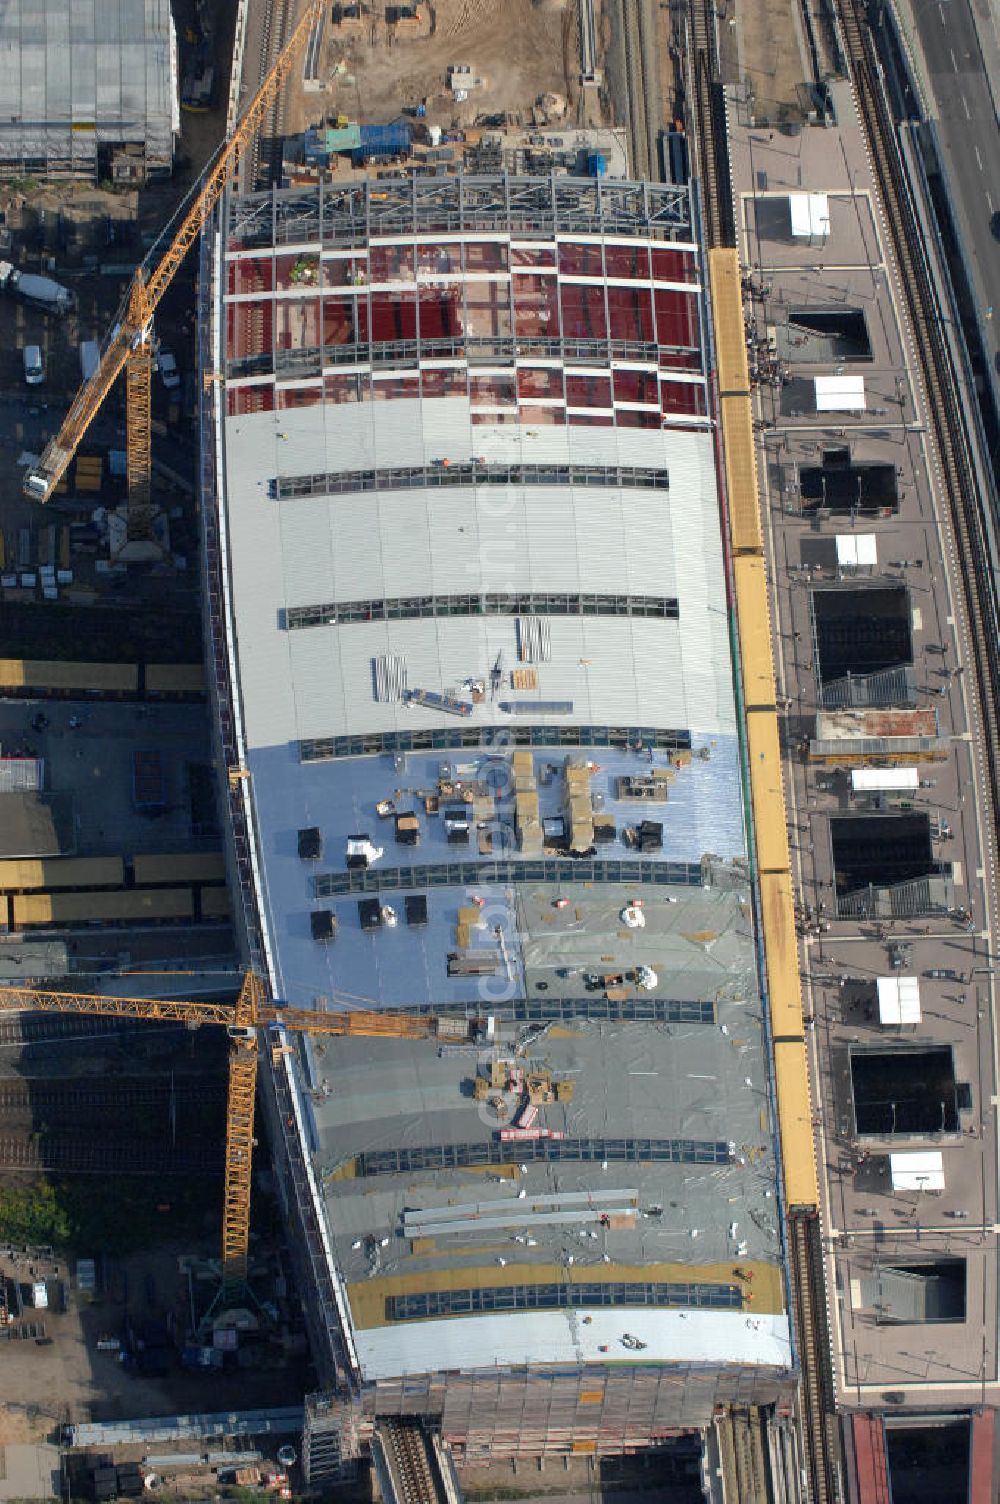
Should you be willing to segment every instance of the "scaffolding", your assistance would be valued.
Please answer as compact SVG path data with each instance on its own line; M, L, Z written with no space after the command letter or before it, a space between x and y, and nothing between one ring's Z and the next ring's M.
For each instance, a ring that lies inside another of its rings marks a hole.
M174 137L180 128L177 68L177 45L169 0L124 0L109 7L94 0L37 0L3 9L4 67L0 72L0 174L143 180L148 173L168 173L172 167Z
M348 188L331 182L232 198L226 226L227 250L297 245L366 246L373 237L495 231L542 239L569 232L600 235L639 234L663 241L693 241L690 189L686 186L601 179L578 179L554 174L544 178L458 176L454 178L364 181Z
M576 1455L614 1456L642 1451L680 1432L696 1430L710 1424L716 1406L791 1403L797 1380L793 1371L728 1365L682 1363L654 1366L559 1368L547 1371L503 1368L472 1373L430 1373L380 1380L366 1387L359 1401L317 1395L307 1401L303 1455L309 1482L336 1481L342 1469L370 1443L377 1418L416 1417L440 1433L460 1462L476 1465L494 1460Z

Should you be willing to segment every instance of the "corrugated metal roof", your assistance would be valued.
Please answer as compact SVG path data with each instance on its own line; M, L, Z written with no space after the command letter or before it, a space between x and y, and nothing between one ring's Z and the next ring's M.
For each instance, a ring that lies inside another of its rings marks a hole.
M172 64L172 24L169 0L70 0L8 0L0 12L0 160L32 156L46 158L92 156L103 142L144 142L152 159L165 164L171 162L176 81ZM94 130L74 131L73 126L93 126Z
M706 433L595 430L580 452L577 431L478 427L474 449L456 439L467 425L468 403L458 398L313 408L241 417L227 423L227 491L244 696L251 747L304 738L441 724L441 713L372 701L371 658L386 652L407 656L409 687L441 692L488 673L500 653L506 670L517 664L515 618L432 620L281 630L281 613L291 606L400 596L534 590L677 596L680 622L552 617L552 660L541 668L534 699L573 701L564 721L692 726L709 736L735 725L712 440ZM448 436L455 460L486 452L505 463L534 460L657 464L670 473L670 492L566 487L448 488L351 497L271 499L264 481L281 465L295 474L434 461L437 435ZM474 719L503 725L502 713L490 702L476 708Z
M623 1331L638 1330L647 1346L637 1361L727 1363L787 1368L792 1360L787 1316L767 1315L750 1318L734 1313L698 1311L679 1312L646 1308L624 1310L582 1309L571 1312L536 1312L409 1324L355 1333L363 1374L367 1380L409 1372L426 1373L431 1352L438 1370L450 1371L531 1363L608 1364L606 1346L619 1362L634 1356L620 1343ZM580 1320L585 1314L592 1319L584 1326Z
M536 590L599 593L611 590L637 594L674 594L678 586L678 561L668 498L660 493L552 486L510 489L459 487L438 491L399 491L383 495L285 500L279 504L287 607L428 593L437 595ZM681 533L681 546L690 546L690 527Z

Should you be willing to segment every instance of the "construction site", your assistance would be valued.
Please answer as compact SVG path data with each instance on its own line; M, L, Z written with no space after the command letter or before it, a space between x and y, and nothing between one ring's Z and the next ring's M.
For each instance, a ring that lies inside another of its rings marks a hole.
M27 385L52 363L53 404L10 394L0 524L11 637L0 671L0 1329L20 1391L0 1420L13 1497L48 1497L51 1467L80 1495L374 1492L389 1504L520 1497L906 1504L931 1477L939 1498L993 1499L997 1331L994 964L998 654L990 382L973 389L928 143L898 122L921 92L906 34L843 2L662 6L607 0L361 5L240 0L231 19L194 4L121 33L151 64L166 45L179 112L167 154L148 125L143 166L86 203L70 182L104 175L55 129L16 150L57 196L58 246L45 253L47 199L18 179L1 315L15 330ZM47 1240L4 1232L7 1187L52 1183ZM100 296L100 259L62 242L74 211L132 248ZM17 12L7 37L26 61L61 38ZM70 75L85 78L91 23L79 17ZM89 1214L86 1177L114 1177ZM136 141L93 145L136 164Z

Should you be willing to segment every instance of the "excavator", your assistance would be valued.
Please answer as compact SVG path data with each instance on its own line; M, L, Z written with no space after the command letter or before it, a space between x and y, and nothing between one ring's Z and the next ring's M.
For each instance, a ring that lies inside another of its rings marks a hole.
M289 1033L300 1032L313 1035L423 1039L445 1036L451 1042L474 1036L478 1026L475 1020L463 1021L397 1012L360 1010L333 1012L292 1008L269 1000L265 981L253 971L245 973L236 1004L208 1001L163 1000L55 991L0 985L0 1013L10 1011L53 1012L184 1023L194 1028L213 1025L225 1027L230 1039L222 1251L222 1294L225 1304L232 1305L246 1289L247 1277L252 1158L259 1029L272 1024Z
M325 0L310 0L256 95L178 211L180 224L165 250L158 254L157 246L136 271L117 320L105 342L98 366L78 390L56 436L49 441L37 465L26 472L22 489L29 498L43 504L49 501L118 376L125 371L128 512L126 548L120 556L137 560L154 557L153 522L157 511L151 501L151 393L153 358L152 329L155 311L187 254L196 241L312 33L322 19Z

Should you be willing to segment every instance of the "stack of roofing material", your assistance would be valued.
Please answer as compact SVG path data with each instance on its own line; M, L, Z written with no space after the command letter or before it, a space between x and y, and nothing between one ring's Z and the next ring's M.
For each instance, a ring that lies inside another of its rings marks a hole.
M543 849L543 834L532 753L524 749L513 751L511 759L515 796L515 821L520 849L525 856L541 856Z
M473 931L483 928L483 915L479 907L475 905L459 907L456 928L456 944L463 949L468 949L470 945Z
M570 849L576 852L590 851L594 845L594 829L593 808L590 790L590 770L585 763L567 762L564 772L565 788L565 805L569 821L569 837Z

